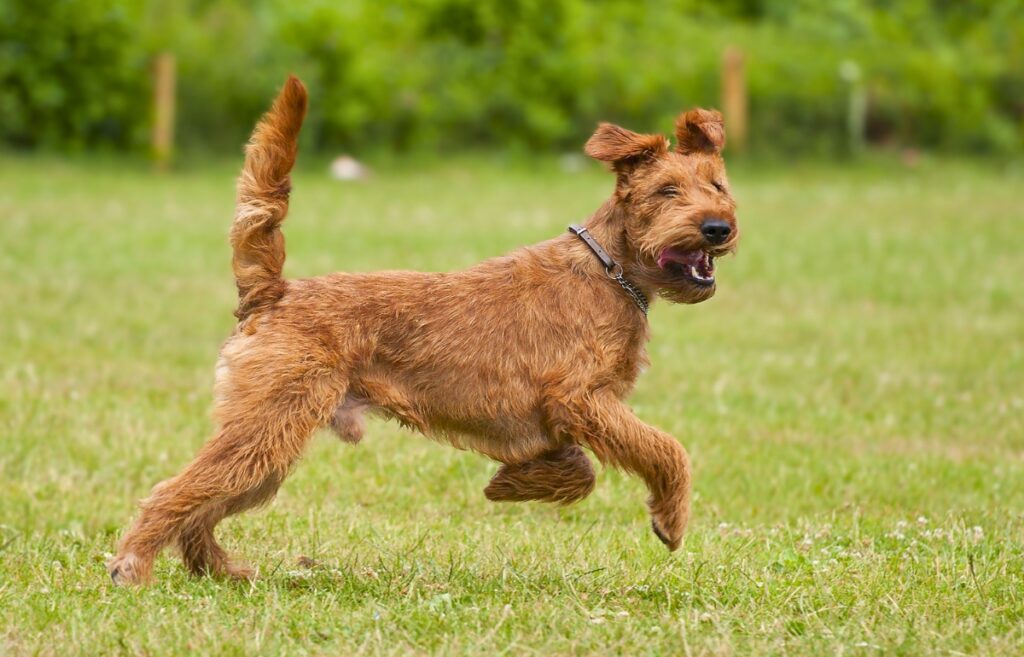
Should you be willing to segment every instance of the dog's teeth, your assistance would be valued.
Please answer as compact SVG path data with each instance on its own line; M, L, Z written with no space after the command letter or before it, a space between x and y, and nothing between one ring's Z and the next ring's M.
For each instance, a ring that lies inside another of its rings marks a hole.
M695 278L700 278L700 276L697 270L696 266L692 265L690 267L690 271L691 275Z

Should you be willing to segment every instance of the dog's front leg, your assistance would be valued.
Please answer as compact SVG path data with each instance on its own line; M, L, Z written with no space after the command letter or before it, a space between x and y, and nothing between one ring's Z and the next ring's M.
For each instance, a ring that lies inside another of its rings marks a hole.
M492 501L527 501L532 500L568 504L581 500L594 489L595 477L592 465L583 450L578 445L567 445L520 463L507 463L500 468L484 491L487 498Z
M645 482L651 494L648 503L652 518L652 527L655 534L672 552L679 547L688 521L691 480L688 454L681 444L671 436L642 422L623 402L610 394L598 394L578 401L562 402L556 405L551 418L567 433L579 442L589 447L602 463L639 475Z

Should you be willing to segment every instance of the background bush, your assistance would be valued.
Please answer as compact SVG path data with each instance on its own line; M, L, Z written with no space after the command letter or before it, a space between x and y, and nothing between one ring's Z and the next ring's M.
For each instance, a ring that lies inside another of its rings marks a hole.
M577 149L598 119L616 120L641 129L667 129L678 110L689 105L719 105L720 56L728 44L738 45L746 52L751 110L751 147L762 152L831 154L843 149L847 90L838 73L843 61L857 62L869 93L868 130L873 142L983 153L1010 153L1024 150L1024 1L943 0L812 2L808 0L730 0L714 3L680 0L493 0L414 0L403 3L264 0L163 1L61 0L0 0L0 140L11 146L71 149L92 146L144 148L149 117L149 61L163 48L176 53L179 66L178 141L187 148L234 152L289 70L302 75L316 96L304 140L328 150L506 147L536 150Z
M134 44L131 14L112 2L65 2L41 3L34 0L0 0L0 137L10 145L76 148L97 143L123 147L137 143L139 128L145 124L147 83L144 51Z

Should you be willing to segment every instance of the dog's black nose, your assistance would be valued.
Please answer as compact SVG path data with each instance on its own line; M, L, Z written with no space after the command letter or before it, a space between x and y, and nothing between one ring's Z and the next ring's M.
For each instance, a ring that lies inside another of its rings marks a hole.
M727 240L731 232L731 228L728 222L720 219L707 219L701 225L700 230L707 242L714 244L721 244Z

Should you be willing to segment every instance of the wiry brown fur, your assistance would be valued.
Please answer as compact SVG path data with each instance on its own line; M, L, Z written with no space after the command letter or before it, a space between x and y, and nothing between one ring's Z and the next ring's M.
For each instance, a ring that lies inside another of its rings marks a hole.
M306 89L296 77L290 77L265 118L259 122L246 149L246 163L238 181L237 209L230 236L233 253L232 263L239 294L239 304L235 314L239 320L277 301L283 293L284 285L281 276L285 258L284 237L279 228L287 213L290 188L290 174L297 154L297 137L308 106Z
M217 368L215 434L183 472L154 488L108 567L116 582L133 583L149 579L154 558L163 547L175 542L191 572L249 578L253 571L231 561L214 539L213 529L223 517L269 502L317 428L329 425L346 441L357 443L363 434L362 413L371 411L459 447L475 450L504 464L485 491L489 499L571 502L588 495L594 484L593 470L581 446L593 452L602 463L636 474L648 484L653 530L671 550L679 547L689 512L690 473L687 454L679 441L639 420L624 402L646 361L647 319L582 242L568 233L455 273L382 272L333 274L311 279L283 281L284 245L279 226L285 215L296 140L307 102L302 84L292 77L253 134L239 182L239 203L231 238L239 293L238 326L221 350ZM734 205L724 185L720 115L700 110L683 115L678 123L677 150L669 151L666 139L603 124L587 144L587 153L608 163L618 174L615 193L586 223L592 235L622 264L624 274L645 292L692 304L712 297L715 288L697 287L658 267L657 254L666 247L701 249L719 255L733 249L736 239L711 247L701 240L700 221L714 215L735 225ZM670 199L658 191L666 184L679 189Z

